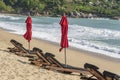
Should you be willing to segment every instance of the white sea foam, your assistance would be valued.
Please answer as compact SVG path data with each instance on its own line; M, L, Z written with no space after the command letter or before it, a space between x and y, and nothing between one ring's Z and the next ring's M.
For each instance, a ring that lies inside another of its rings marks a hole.
M101 20L111 20L108 18L88 18L90 19Z
M8 19L13 20L19 20L20 18L21 17L17 17L9 16L1 14L0 13L0 18Z

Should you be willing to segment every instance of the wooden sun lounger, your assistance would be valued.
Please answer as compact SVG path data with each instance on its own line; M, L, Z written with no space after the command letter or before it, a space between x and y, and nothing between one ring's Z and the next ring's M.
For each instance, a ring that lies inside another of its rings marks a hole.
M40 58L33 61L31 62L38 66L51 70L51 69L54 70L65 73L69 73L69 74L73 72L84 74L90 74L88 71L82 68L78 68L72 67L68 65L67 64L67 68L54 58L56 56L50 53L43 54L41 50L42 49L37 48L33 48L33 50L35 53L35 54Z
M10 41L14 46L14 48L9 48L10 50L8 51L13 52L16 54L20 56L29 57L34 57L35 56L32 51L30 51L24 48L22 44L17 41L13 39L10 40Z
M38 59L33 59L35 60L31 61L31 63L41 67L42 65L42 67L48 65L52 64L48 61L48 60L43 53L41 49L34 47L33 49L34 53L38 56Z
M24 46L23 45L15 40L11 39L10 42L15 46L12 48L8 48L10 52L20 52L19 48L16 47L20 46Z
M118 77L119 79L118 75L115 74L107 71L104 71L103 74L99 71L97 70L100 69L96 66L88 63L85 63L84 66L84 68L88 70L93 76L86 78L86 80L94 80L92 79L97 80L119 80ZM93 78L94 77L96 78Z
M98 80L105 80L105 79L101 72L97 71L100 69L96 66L88 63L85 63L84 66L84 68L88 70L93 76L89 77L87 80L95 79ZM96 78L93 78L94 77Z
M62 64L56 59L55 58L53 55L54 54L48 53L45 54L46 58L50 61L49 62L53 63L51 64L55 66L45 66L45 68L50 69L56 70L64 73L70 73L68 74L75 72L75 73L79 73L83 75L85 74L85 75L90 73L86 70L82 68L72 67L74 66L67 65L67 68L66 65Z

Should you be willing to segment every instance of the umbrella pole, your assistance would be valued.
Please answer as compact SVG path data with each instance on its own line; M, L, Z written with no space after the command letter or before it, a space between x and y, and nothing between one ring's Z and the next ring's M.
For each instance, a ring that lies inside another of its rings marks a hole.
M30 53L30 42L28 42L29 51Z
M64 52L65 58L65 65L67 68L66 56L66 48L64 48Z

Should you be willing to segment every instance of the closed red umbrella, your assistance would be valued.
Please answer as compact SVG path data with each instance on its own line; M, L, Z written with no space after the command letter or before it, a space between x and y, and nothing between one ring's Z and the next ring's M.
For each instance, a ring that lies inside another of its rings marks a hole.
M64 12L64 16L63 14L62 18L60 22L61 28L61 40L60 44L61 48L58 50L61 51L64 47L65 53L65 65L66 63L66 48L70 47L69 46L68 41L68 36L67 38L68 32L68 21L66 16Z
M32 18L29 16L31 15L29 15L26 20L25 22L26 24L26 32L23 36L27 41L28 39L29 47L29 51L30 49L30 41L32 37Z

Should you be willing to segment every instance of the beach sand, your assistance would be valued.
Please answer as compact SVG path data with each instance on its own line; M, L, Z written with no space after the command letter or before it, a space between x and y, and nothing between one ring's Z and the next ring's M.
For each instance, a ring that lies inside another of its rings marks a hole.
M40 68L37 67L29 64L28 58L18 56L12 53L8 52L8 47L14 47L10 42L11 39L14 39L19 42L23 44L23 45L26 49L28 48L28 44L27 42L22 36L10 33L8 31L0 29L0 80L80 80L80 76L76 75L72 75L64 74L53 71L47 70ZM84 64L86 63L90 63L95 65L99 67L100 68L99 71L102 72L105 70L115 73L120 75L120 59L114 59L110 57L104 56L99 54L95 54L95 53L82 50L80 50L72 48L68 48L67 51L67 64L74 66L83 68ZM31 42L31 50L33 47L37 47L43 50L44 54L45 52L49 52L55 54L57 59L58 60L62 63L64 63L64 50L61 52L59 52L59 44L54 43L42 40L36 39L32 39Z

